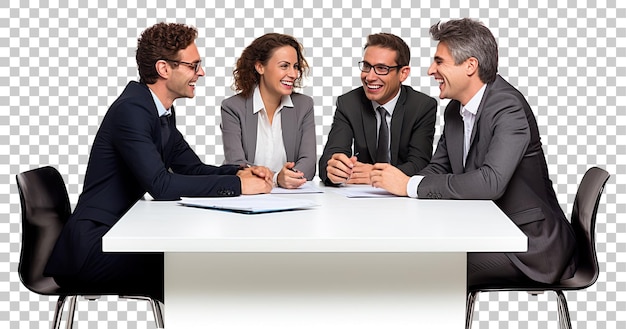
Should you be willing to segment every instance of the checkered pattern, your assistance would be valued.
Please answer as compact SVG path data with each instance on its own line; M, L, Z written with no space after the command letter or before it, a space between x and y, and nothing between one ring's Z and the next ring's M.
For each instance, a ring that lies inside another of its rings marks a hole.
M258 1L150 1L150 9L146 1L25 1L1 1L0 11L0 106L9 112L0 117L0 285L0 319L3 328L48 328L55 301L27 291L20 283L17 273L20 244L20 217L19 200L14 176L21 171L48 164L57 167L65 178L73 205L81 191L91 143L102 117L128 81L138 76L134 58L137 37L146 27L163 20L187 23L199 27L198 47L204 58L205 78L200 80L195 99L176 101L180 129L206 163L222 163L223 151L219 127L219 103L232 93L232 69L239 53L255 38L270 31L292 34L302 42L313 71L302 92L314 97L319 155L329 132L337 96L359 85L357 65L366 35L382 31L394 33L405 39L412 49L412 73L405 83L435 97L439 93L435 82L425 74L435 47L427 29L440 19L465 17L480 18L492 31L500 44L500 73L525 94L537 116L552 177L562 207L569 215L579 179L589 166L600 165L612 174L602 200L598 217L597 240L602 272L597 284L584 291L566 293L575 328L626 328L626 140L626 65L626 10L622 1L556 1L505 2L472 0L416 1L386 0L305 2L290 0ZM554 295L530 296L524 293L481 294L473 328L557 328ZM155 324L146 302L121 301L111 297L95 303L79 303L78 328L152 328ZM437 140L443 121L437 121ZM448 101L440 101L441 110Z

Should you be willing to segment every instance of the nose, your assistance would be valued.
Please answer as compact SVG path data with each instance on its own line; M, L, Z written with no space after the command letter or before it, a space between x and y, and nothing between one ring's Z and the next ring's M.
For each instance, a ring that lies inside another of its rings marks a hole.
M195 73L199 76L205 76L205 72L203 67L202 66L201 64L197 72Z
M434 75L436 71L435 66L435 62L433 61L430 66L427 72L428 75Z
M369 72L362 72L363 75L364 73L364 78L368 80L374 80L378 78L378 76L375 72L374 68L372 67Z
M296 77L299 75L299 72L297 68L292 66L288 72L289 77L295 78Z

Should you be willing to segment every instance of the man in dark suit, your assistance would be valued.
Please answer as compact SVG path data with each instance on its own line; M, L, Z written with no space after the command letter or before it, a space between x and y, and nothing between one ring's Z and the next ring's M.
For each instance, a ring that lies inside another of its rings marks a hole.
M157 200L175 200L182 196L236 196L242 194L268 193L272 187L268 169L262 167L242 169L238 166L212 166L203 164L175 126L176 120L173 103L176 98L194 98L196 82L204 73L195 40L198 32L194 27L178 24L159 23L145 30L139 39L136 57L139 68L140 82L130 82L105 115L93 144L85 177L84 188L73 213L61 232L46 268L46 274L53 277L61 287L72 287L79 290L148 295L163 301L163 255L159 253L144 253L134 254L102 252L102 236L147 192Z
M364 50L363 59L359 64L362 86L338 97L333 123L322 155L319 161L319 176L326 185L337 185L342 183L361 184L370 184L370 172L373 164L378 162L389 163L408 175L413 175L427 165L431 157L436 116L436 100L407 86L401 84L410 74L410 51L408 46L400 37L387 33L369 34Z
M433 39L439 41L433 62L428 72L439 83L440 97L452 99L446 108L444 116L445 123L444 130L430 164L416 175L410 178L391 167L377 164L372 172L372 185L386 189L395 194L421 198L448 199L492 199L528 237L528 251L521 253L468 253L468 286L487 283L536 281L550 283L571 277L575 268L575 235L559 204L552 186L541 145L538 128L532 110L522 94L497 74L498 49L495 39L487 27L476 21L466 18L433 25L430 31Z

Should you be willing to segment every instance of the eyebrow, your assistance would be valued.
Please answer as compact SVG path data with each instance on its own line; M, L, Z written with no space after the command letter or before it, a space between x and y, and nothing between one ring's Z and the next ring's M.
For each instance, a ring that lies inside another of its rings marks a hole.
M371 66L380 66L378 65L387 66L395 66L399 64L395 64L389 65L390 64L380 63L372 64L366 61L363 61L367 63Z

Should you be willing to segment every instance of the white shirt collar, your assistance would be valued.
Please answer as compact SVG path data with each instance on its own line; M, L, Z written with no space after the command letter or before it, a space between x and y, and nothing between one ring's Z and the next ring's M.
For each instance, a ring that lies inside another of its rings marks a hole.
M468 103L464 106L461 105L460 112L461 116L463 116L463 112L466 110L474 115L476 115L478 110L478 108L483 97L484 93L486 89L486 84L483 84L483 85L476 94L472 97Z
M161 102L158 98L156 94L149 88L150 91L157 109L157 110L159 117L163 116L167 116L171 115L171 109L165 109L164 105Z
M256 113L255 114L260 111L264 108L264 103L262 98L260 92L259 86L257 85L254 90L253 95L253 113ZM281 102L277 110L283 109L281 108L285 107L289 107L293 108L294 106L290 95L283 95L281 99Z
M380 104L375 101L372 101L372 105L374 109L378 108L379 106L383 106L390 115L392 115L398 100L401 92L401 88L400 88L397 93L390 101L385 104Z

